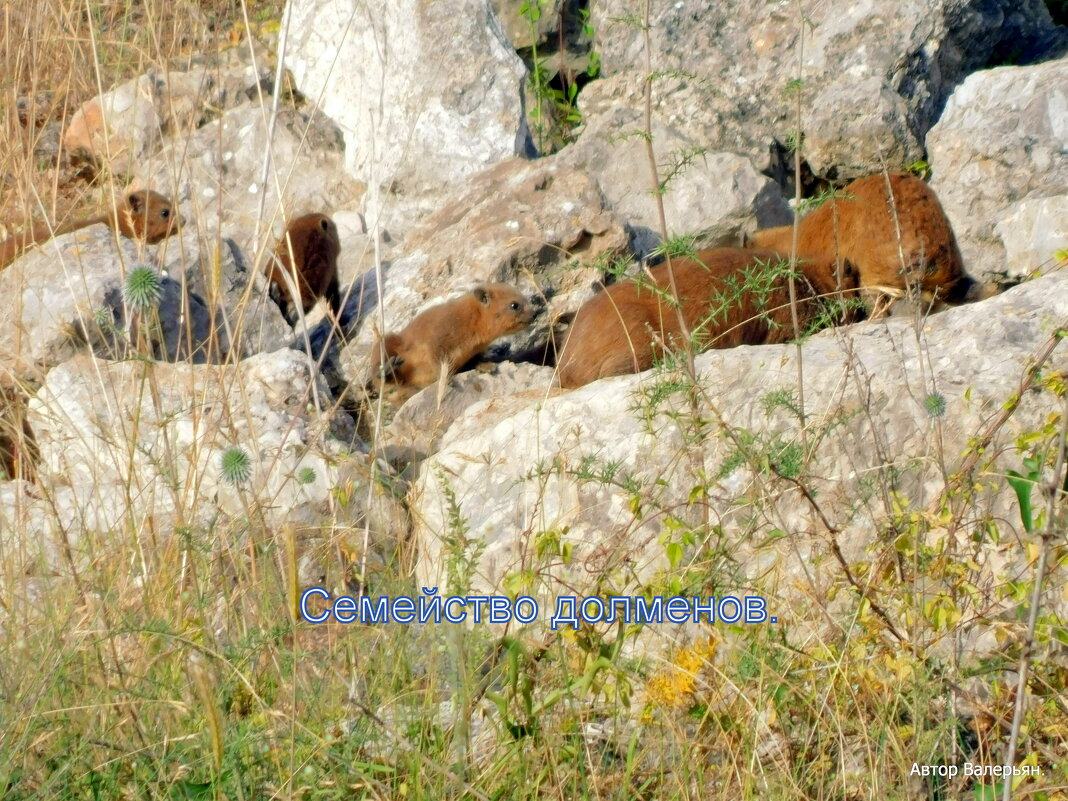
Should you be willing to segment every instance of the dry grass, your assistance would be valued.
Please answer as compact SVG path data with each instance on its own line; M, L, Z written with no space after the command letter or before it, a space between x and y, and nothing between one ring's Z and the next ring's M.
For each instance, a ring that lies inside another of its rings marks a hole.
M151 68L185 69L191 63L240 41L246 13L252 25L281 16L281 0L248 2L243 10L241 0L206 0L165 3L148 0L122 0L83 2L72 0L43 0L32 3L6 3L0 11L0 70L6 76L0 98L0 223L13 230L30 217L55 219L99 207L101 195L88 185L84 171L70 165L59 147L61 132L81 104L125 79L139 75ZM122 177L104 176L105 184L118 179L121 188Z

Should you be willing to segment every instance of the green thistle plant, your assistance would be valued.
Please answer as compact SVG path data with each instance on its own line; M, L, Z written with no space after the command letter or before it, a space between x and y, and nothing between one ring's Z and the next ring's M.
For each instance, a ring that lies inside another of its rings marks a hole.
M945 397L940 393L935 392L929 394L925 397L923 402L924 408L928 415L933 418L939 418L943 416L946 410L947 403Z
M309 467L303 467L297 473L296 478L298 482L303 485L307 485L313 483L317 477L314 469Z
M146 312L158 306L162 292L160 278L152 268L143 265L137 267L130 272L123 287L123 293L124 299L128 306L140 312Z
M246 451L238 447L231 447L223 453L221 459L221 469L224 480L233 485L243 483L249 479L252 469L250 458Z

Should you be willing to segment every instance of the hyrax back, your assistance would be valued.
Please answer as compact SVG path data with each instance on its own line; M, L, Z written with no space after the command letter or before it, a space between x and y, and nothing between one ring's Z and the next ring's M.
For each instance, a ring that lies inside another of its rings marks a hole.
M787 270L780 253L752 249L720 248L700 252L696 259L676 258L672 263L682 316L698 350L780 342L793 338ZM565 388L579 387L600 378L644 371L669 350L685 347L677 313L671 303L667 264L660 264L643 277L610 285L579 308L565 341L558 361L560 385ZM857 273L848 262L843 264L839 280L833 259L812 259L798 264L801 274L795 282L800 328L806 331L822 310L817 297L835 295L840 288L843 294L854 295L858 284ZM840 311L839 322L851 319L848 311Z
M862 286L906 290L913 286L946 302L955 303L973 299L975 281L965 274L960 251L950 224L935 194L920 178L907 173L879 174L855 180L844 187L839 196L827 201L800 220L798 255L804 257L842 258L851 261L858 270ZM792 225L756 231L752 238L752 246L790 253L792 239Z
M336 225L328 216L313 212L291 220L276 248L275 255L267 267L270 296L278 305L288 323L292 325L297 321L297 305L305 313L309 312L319 298L325 298L334 314L339 313L340 297L337 270L337 259L340 252L340 244ZM291 290L293 281L297 290L297 298Z
M497 338L523 330L531 323L533 316L531 305L519 291L507 284L483 284L454 299L429 308L418 315L400 332L387 334L372 350L372 364L382 371L384 382L404 387L421 388L436 382L443 368L449 375L484 350Z

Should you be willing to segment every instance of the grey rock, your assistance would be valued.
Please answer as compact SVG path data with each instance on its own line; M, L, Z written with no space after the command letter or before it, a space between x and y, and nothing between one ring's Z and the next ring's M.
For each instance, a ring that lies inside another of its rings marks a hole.
M923 158L923 141L911 130L906 100L882 78L872 76L861 80L845 78L830 83L822 89L805 113L803 124L805 135L803 154L810 168L818 175L834 175L841 180L851 180L871 173L874 165L885 164L892 168L911 164Z
M382 543L401 535L407 523L403 510L389 492L373 485L368 457L350 453L334 436L351 437L351 423L346 416L317 411L330 406L330 394L312 379L306 355L284 349L225 366L103 361L81 355L52 370L29 404L28 417L41 452L38 470L41 492L57 498L53 515L72 535L141 529L136 522L150 516L164 532L178 523L206 529L245 519L254 507L272 530L287 525L315 530L327 516L347 525L372 525L372 543ZM247 480L230 482L221 472L221 454L235 446L247 453L250 468ZM336 508L334 491L341 488L349 499L344 508Z
M230 110L181 141L171 143L141 165L135 175L142 182L184 202L187 218L195 220L206 237L232 238L249 256L251 270L262 271L266 253L271 251L284 230L286 219L307 212L331 213L334 209L355 207L363 196L364 186L346 176L343 170L344 144L338 126L319 113L282 106L268 149L270 133L269 114L249 103ZM270 150L271 166L265 187L262 181L265 154ZM340 258L344 262L356 255L344 250ZM185 163L186 169L175 173L174 163Z
M1005 269L1006 248L994 228L1017 202L1068 195L1068 89L1068 57L1044 64L1024 67L1003 67L973 74L953 93L939 122L927 135L927 146L934 175L931 184L939 196L954 227L968 268L976 275ZM1037 265L1014 262L1006 266L1015 276L1029 272Z
M994 229L1005 250L1007 272L1014 275L1023 275L1035 271L1046 271L1057 263L1063 264L1068 258L1063 254L1068 253L1068 194L1057 196L1023 200L1013 205L999 217Z
M517 402L525 405L550 391L554 373L552 368L533 365L502 362L452 376L441 390L436 384L423 389L402 406L383 430L381 442L384 453L391 463L410 472L418 463L437 450L443 436L454 421L463 415L467 408L486 401L496 409L503 405L514 406Z
M537 20L532 22L530 15L521 13L524 3L513 0L491 0L491 6L498 18L504 34L515 50L527 49L534 45L555 47L554 40L558 34L560 13L564 6L572 7L578 5L572 0L565 3L565 0L551 0L541 3L530 3L531 6L540 6Z
M355 179L384 188L383 208L393 217L429 207L425 195L432 195L505 158L527 152L530 148L522 101L525 70L506 40L486 0L450 0L429 4L411 0L379 0L364 4L347 4L324 0L292 0L287 10L291 15L291 39L287 59L300 90L339 125L346 142L344 167ZM449 48L449 69L441 69L442 46Z
M694 247L701 248L739 244L741 236L759 229L787 223L793 218L777 184L757 171L751 160L735 154L710 151L691 126L678 126L662 122L654 118L653 137L659 182L668 189L663 196L668 233L694 236ZM659 220L645 138L638 134L640 121L637 109L626 105L626 78L607 78L587 86L581 98L588 121L580 138L553 159L595 177L613 211L627 221L638 237L637 255L642 255L659 241Z
M118 237L102 224L52 239L26 253L0 274L0 290L15 301L0 308L0 350L5 356L5 365L14 374L32 378L88 348L107 358L124 358L137 353L164 360L223 361L231 356L277 348L292 336L276 308L257 287L262 278L249 272L246 259L231 241L220 242L220 252L200 254L195 231L188 230L157 245L146 245ZM123 300L123 282L131 270L147 265L158 273L162 292L158 307L148 316L132 314ZM259 304L245 299L254 293Z
M74 115L63 134L63 147L69 154L107 168L112 174L121 175L129 173L166 138L185 136L222 110L246 100L245 91L264 77L254 69L238 61L224 59L218 68L197 68L186 72L153 70L117 86L84 104Z
M421 586L443 586L445 567L458 556L447 546L457 514L480 546L472 574L476 591L501 592L515 578L536 573L538 596L629 593L666 575L665 539L672 529L668 521L711 527L724 538L712 547L725 549L738 573L723 579L741 587L771 576L771 613L794 631L825 619L826 589L839 575L820 516L791 483L753 470L735 459L735 441L713 421L718 419L778 454L799 436L796 416L781 407L769 409L761 403L773 391L791 392L796 385L796 349L792 346L742 347L705 353L696 359L703 391L697 414L707 423L699 438L679 422L692 419L686 393L663 393L654 372L608 379L544 399L472 406L446 431L437 453L423 463L413 487L412 513L420 556L416 571ZM832 526L846 561L871 561L884 551L878 522L895 511L879 487L887 481L919 509L936 499L945 479L938 461L952 475L972 439L1017 389L1021 367L1068 316L1068 275L1054 274L1018 287L988 301L950 310L924 321L871 322L821 333L802 346L808 435L822 438L803 480ZM976 475L998 476L1018 467L1022 456L1012 445L1020 433L1040 429L1061 404L1052 392L1032 392L985 449L993 461ZM1016 535L1015 496L1006 482L994 480L969 501L972 515L997 519L1004 543ZM989 588L1025 567L1024 550L978 543L979 585ZM551 533L570 548L569 560L535 551L542 532ZM924 398L935 391L945 398L946 414L936 419L925 410ZM983 601L1010 614L1014 608L992 590ZM701 558L700 545L686 557ZM457 505L446 502L446 487Z
M911 157L954 88L968 73L993 63L1037 61L1065 48L1068 32L1054 27L1042 0L953 0L909 0L895 3L865 3L845 8L833 2L806 7L802 89L805 107L816 109L805 122L805 133L817 146L818 174L846 178L882 168L878 155ZM794 3L698 2L655 3L652 20L652 68L663 76L654 84L654 115L664 125L686 133L688 140L713 152L734 152L751 158L759 170L780 175L784 146L797 126L794 96L785 89L797 75L800 23ZM624 21L635 12L629 0L595 0L590 7L605 76L620 76L627 88L624 106L639 115L646 68L641 29ZM861 84L872 92L857 110L847 106ZM587 109L585 95L593 85L578 96L585 117L593 124L598 113ZM847 130L830 109L854 119ZM854 150L858 137L864 146L860 154Z

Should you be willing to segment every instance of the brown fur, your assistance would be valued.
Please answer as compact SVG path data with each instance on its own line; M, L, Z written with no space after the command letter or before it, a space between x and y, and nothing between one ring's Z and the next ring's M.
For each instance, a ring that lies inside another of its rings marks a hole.
M861 286L909 290L910 284L943 301L957 303L979 298L983 293L976 282L965 273L961 254L950 224L935 194L920 178L907 173L879 174L855 180L843 188L840 197L829 200L802 218L799 224L798 257L844 258L852 262L858 270ZM791 251L793 225L756 231L751 240L752 246L787 253Z
M325 298L336 317L339 311L340 299L337 266L340 244L336 226L330 218L322 214L314 213L304 215L291 220L275 251L275 257L267 267L270 296L278 305L288 323L293 326L297 319L297 304L290 291L290 281L296 280L301 310L305 313L309 312L319 298Z
M670 290L667 264L660 264L641 280L630 279L607 287L579 308L558 359L560 386L567 388L579 387L600 378L643 371L665 354L665 344L679 349L684 345L676 311L667 300ZM763 265L780 263L781 255L771 251L720 248L700 252L695 260L678 257L671 262L686 328L696 336L698 349L783 342L793 337L787 279L777 277L761 301L755 292L738 289L754 282ZM835 264L827 258L801 263L802 278L796 281L800 327L807 330L820 311L816 296L836 293ZM858 276L847 261L842 270L841 291L855 294Z
M27 226L26 230L0 242L0 270L7 266L32 245L44 242L55 236L70 233L92 225L105 224L127 237L155 244L179 231L183 221L177 214L173 204L167 197L150 190L137 190L126 194L116 209L109 207L103 213L82 219L62 222L54 226L39 222Z
M505 284L483 284L454 299L427 309L418 315L400 333L389 333L372 349L372 363L382 370L385 382L403 387L420 388L435 383L444 368L447 374L455 373L461 366L483 351L497 338L523 330L530 324L534 316L531 304L514 288ZM373 383L379 388L381 383L376 379Z

